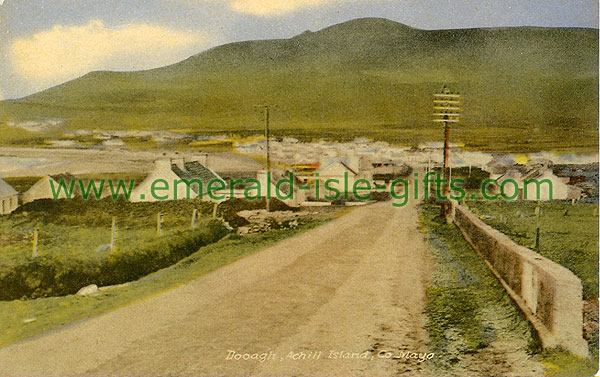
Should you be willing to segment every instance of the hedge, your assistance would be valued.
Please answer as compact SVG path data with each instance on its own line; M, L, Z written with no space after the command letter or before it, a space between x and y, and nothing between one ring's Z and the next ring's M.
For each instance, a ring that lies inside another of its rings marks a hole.
M226 235L228 231L219 220L200 221L197 228L179 232L145 241L135 245L117 248L104 258L74 259L67 259L54 255L44 255L17 265L7 266L0 266L0 300L11 300L65 295L76 293L80 288L92 284L100 286L119 284L139 279L148 274L171 265L195 252L201 247L217 241Z

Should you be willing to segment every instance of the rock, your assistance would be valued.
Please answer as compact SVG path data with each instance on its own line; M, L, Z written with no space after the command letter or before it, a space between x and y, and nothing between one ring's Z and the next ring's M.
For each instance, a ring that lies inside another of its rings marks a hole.
M90 285L89 285L80 289L77 293L79 295L83 296L87 296L98 292L99 290L97 285L93 284L92 284Z
M111 249L111 245L109 244L103 244L105 245L100 245L96 251L97 252L104 252Z

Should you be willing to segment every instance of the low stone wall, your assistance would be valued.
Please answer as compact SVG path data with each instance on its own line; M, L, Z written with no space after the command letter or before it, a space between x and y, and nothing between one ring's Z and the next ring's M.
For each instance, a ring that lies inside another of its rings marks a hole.
M580 279L567 269L529 249L517 244L504 234L486 224L465 207L455 204L453 209L454 221L462 232L465 238L483 259L487 265L525 314L536 330L544 348L561 347L577 355L587 357L588 348L582 334L583 322L582 285Z

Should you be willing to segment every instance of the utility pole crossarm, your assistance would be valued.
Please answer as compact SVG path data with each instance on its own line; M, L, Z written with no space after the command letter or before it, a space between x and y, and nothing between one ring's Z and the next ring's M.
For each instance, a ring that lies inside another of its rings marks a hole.
M434 97L445 98L460 98L460 94L456 93L457 94L447 93L436 93L435 92Z

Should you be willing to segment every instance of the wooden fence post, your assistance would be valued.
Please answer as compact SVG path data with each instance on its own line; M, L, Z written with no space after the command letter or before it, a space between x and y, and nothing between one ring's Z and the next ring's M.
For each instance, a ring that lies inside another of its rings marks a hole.
M197 209L194 209L192 215L191 223L191 227L192 229L196 227L197 211Z
M162 215L163 214L159 213L157 215L157 232L158 236L161 236L162 234Z
M117 222L116 217L113 216L112 220L111 229L111 240L110 249L113 250L114 250L116 246L117 236Z
M536 228L535 243L534 248L537 252L539 250L540 242L540 220L541 208L537 205L535 209L536 219Z
M35 228L33 236L32 254L32 258L35 259L36 259L38 255L39 237L39 230Z

